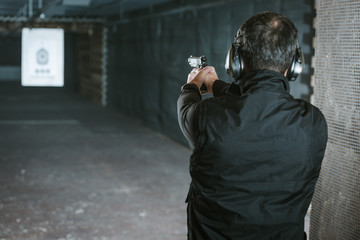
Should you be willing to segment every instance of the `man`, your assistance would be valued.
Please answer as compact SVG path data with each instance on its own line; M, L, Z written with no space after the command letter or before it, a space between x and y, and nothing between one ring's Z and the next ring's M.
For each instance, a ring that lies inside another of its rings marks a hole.
M190 161L190 174L192 179L187 199L188 207L188 239L238 239L245 240L249 239L300 240L307 239L304 230L304 219L312 197L319 174L327 140L327 127L325 119L320 110L309 103L292 97L289 93L289 79L292 79L294 59L299 50L297 46L297 30L291 21L283 16L272 12L263 12L255 15L246 21L239 30L235 42L229 52L227 62L239 60L236 64L239 69L228 69L238 83L228 84L218 79L215 69L210 66L203 69L194 69L188 76L188 81L182 88L178 101L179 124L193 151ZM199 90L203 83L214 97L202 100Z

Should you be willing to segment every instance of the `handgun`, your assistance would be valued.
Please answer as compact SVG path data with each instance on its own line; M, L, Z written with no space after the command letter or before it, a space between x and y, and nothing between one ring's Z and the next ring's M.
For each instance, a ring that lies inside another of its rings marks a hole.
M196 68L203 68L207 66L207 60L205 56L195 57L191 55L188 59L188 62L191 67ZM207 89L205 85L203 83L200 89L201 93L206 93L207 91Z

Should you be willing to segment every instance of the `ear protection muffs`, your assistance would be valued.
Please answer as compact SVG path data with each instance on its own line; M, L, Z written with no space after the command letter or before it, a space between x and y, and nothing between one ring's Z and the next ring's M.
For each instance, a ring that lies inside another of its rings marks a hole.
M243 59L241 55L240 48L240 44L236 43L232 43L227 54L226 60L225 63L225 67L227 74L233 78L236 82L240 80L240 79L244 73L244 64ZM295 81L297 78L301 73L304 68L304 56L302 52L300 47L297 47L296 51L289 69L287 74L286 76L289 81Z
M304 56L302 52L300 47L297 47L296 51L289 69L287 74L286 76L289 81L295 81L299 75L300 75L304 68L305 61L304 60Z
M232 43L227 54L226 60L225 63L225 68L228 75L232 77L236 82L240 79L244 72L244 64L243 59L240 52L240 44L236 43Z

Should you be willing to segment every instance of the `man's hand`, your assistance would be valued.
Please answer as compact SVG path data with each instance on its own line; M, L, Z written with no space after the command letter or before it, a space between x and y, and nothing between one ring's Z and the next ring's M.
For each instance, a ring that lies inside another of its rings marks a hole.
M200 91L200 88L204 83L209 93L212 94L212 88L213 84L217 79L218 81L218 77L214 67L210 66L208 66L202 69L194 68L188 75L187 83L192 83L197 85Z

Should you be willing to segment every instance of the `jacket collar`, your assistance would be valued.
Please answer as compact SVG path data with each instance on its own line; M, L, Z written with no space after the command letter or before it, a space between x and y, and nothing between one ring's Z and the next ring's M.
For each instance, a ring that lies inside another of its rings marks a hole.
M251 89L260 88L267 89L275 91L285 91L289 93L290 91L289 82L287 78L285 77L280 73L270 70L260 70L256 71L253 71L246 74L240 81L240 89L243 94Z

